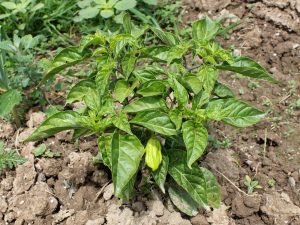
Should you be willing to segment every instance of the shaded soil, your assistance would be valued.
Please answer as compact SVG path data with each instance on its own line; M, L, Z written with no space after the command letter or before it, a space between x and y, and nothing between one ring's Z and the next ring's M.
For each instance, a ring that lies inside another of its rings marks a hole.
M0 179L0 224L17 225L33 224L90 225L122 225L210 225L281 225L285 224L300 225L300 125L300 111L294 104L300 97L299 85L300 81L300 0L260 1L239 1L185 0L184 22L188 23L206 14L213 17L226 16L225 23L241 21L240 25L233 31L228 40L219 40L229 46L234 47L234 52L254 58L267 68L281 83L277 85L242 78L230 73L222 74L222 80L235 91L240 98L269 113L266 119L253 127L245 129L235 129L219 123L211 124L210 135L219 140L227 140L228 145L224 148L211 147L201 163L213 171L222 187L222 205L220 209L209 211L202 210L193 218L185 217L173 208L171 202L154 189L148 199L140 195L130 204L122 205L113 195L111 180L105 168L95 167L92 163L93 156L97 154L97 146L94 139L81 140L77 143L70 143L71 134L67 132L61 133L52 138L47 139L45 143L50 149L61 153L60 158L35 158L31 152L38 143L20 143L46 117L42 112L28 113L27 127L17 130L8 123L0 120L0 138L6 141L9 147L18 149L21 155L27 158L27 162L15 170L2 173ZM254 194L249 195L243 181L246 175L259 182L262 188L254 190Z

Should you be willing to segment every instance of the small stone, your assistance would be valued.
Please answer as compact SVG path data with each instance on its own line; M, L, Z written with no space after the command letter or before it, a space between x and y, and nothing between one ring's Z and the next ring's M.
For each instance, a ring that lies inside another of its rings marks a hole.
M111 184L110 184L106 187L105 187L103 195L103 197L106 201L112 198L112 197L114 193L114 187L112 182Z
M26 125L30 128L36 127L40 125L46 118L46 114L42 112L34 112L30 115L30 119L27 121Z
M101 225L105 223L105 222L104 218L97 218L99 219L92 220L88 220L85 225Z
M206 220L205 216L204 216L200 214L196 215L195 217L191 218L191 221L192 225L209 225L208 221Z
M146 203L150 211L153 211L155 215L160 216L162 216L164 213L164 208L165 208L161 200L153 200L155 201L150 201Z
M2 189L6 191L10 191L13 187L13 182L14 178L13 177L9 177L7 178L6 178L2 180L0 185Z
M53 176L57 176L59 172L60 172L62 168L60 162L58 160L54 159L53 159L44 158L40 159L38 163L40 166L42 170L45 175L45 176L49 177Z
M8 206L6 201L4 197L3 199L1 196L0 201L0 212L4 213L8 210L7 209Z
M296 186L296 182L294 178L293 177L289 177L288 180L289 185L293 188Z
M6 213L4 217L4 221L9 223L16 219L16 213L12 212L8 212L10 213Z
M144 203L140 201L136 201L138 202L134 202L132 205L132 209L137 212L140 212L145 211L146 208L145 207Z
M101 170L97 170L93 172L91 180L96 183L101 185L101 186L108 182L108 176L106 172Z

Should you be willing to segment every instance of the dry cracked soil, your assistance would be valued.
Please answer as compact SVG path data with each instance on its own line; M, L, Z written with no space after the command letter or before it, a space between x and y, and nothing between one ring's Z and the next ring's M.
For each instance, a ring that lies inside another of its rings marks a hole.
M0 177L0 224L7 225L116 225L254 225L300 225L300 111L295 102L300 98L299 88L300 80L300 0L267 0L257 1L225 0L221 1L205 0L184 0L183 23L188 23L207 14L215 18L221 16L225 17L224 23L241 22L226 40L219 40L229 47L234 47L235 54L242 54L254 58L267 68L281 83L277 85L243 79L236 75L228 73L222 74L222 81L232 88L243 99L268 112L268 117L253 127L245 129L234 129L218 123L211 124L210 132L212 137L219 140L227 140L227 145L222 148L220 144L209 149L201 164L211 169L218 178L222 191L222 207L214 210L201 210L194 218L187 217L178 212L167 198L154 189L147 197L139 195L130 203L123 205L113 196L113 188L111 178L105 169L92 165L92 159L97 153L97 145L94 139L81 140L77 143L70 142L71 133L65 131L43 142L54 151L60 152L61 156L57 158L37 158L32 155L32 151L38 143L21 143L45 117L44 113L30 111L27 115L27 126L17 130L10 124L0 120L0 139L5 140L7 147L18 149L19 153L27 159L26 163L17 167L15 171L4 171ZM248 194L243 181L246 175L259 182L261 189L255 189L253 194Z

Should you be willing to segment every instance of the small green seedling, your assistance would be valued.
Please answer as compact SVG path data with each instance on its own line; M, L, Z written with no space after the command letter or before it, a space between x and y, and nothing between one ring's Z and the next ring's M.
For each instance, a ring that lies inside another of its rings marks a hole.
M33 153L35 157L42 157L40 156L51 158L56 157L60 157L60 153L58 152L54 152L47 148L48 147L44 144L42 144L40 145L31 152Z
M276 182L274 179L269 179L267 183L267 184L269 188L273 188L275 186Z
M4 148L4 142L2 141L0 141L0 171L7 168L12 169L12 168L18 166L16 165L22 164L27 161L26 160L21 156L17 154L17 152L13 150L9 150Z
M244 183L247 188L247 190L248 194L252 194L254 190L255 189L261 189L262 187L263 186L259 185L258 181L253 180L247 175L246 174L244 181Z

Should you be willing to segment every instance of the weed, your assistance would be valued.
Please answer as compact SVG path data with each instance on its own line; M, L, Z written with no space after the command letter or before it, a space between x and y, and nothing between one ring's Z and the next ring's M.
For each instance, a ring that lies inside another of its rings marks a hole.
M255 188L256 189L261 189L262 187L263 186L259 185L258 181L252 180L247 174L244 179L244 183L247 188L247 190L248 194L252 194Z
M16 151L12 150L5 150L4 146L4 142L2 141L0 141L0 171L7 168L11 169L14 167L15 167L20 164L22 164L27 161L22 157L17 154Z

